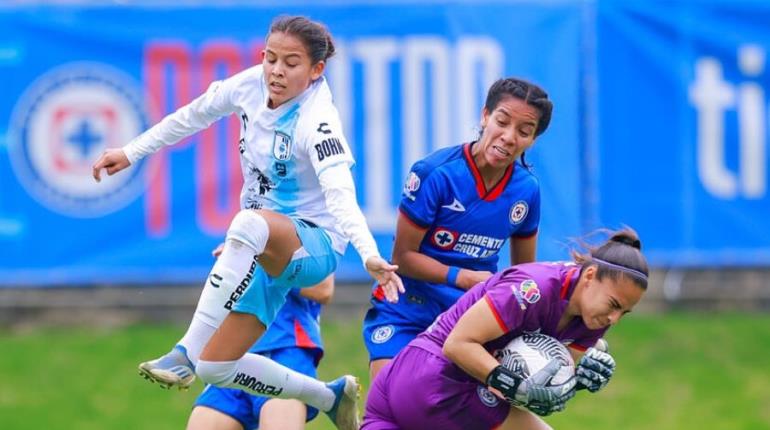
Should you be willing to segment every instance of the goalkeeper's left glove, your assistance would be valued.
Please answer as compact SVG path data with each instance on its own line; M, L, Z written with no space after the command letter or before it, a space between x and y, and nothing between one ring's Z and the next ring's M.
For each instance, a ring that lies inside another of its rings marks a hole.
M488 376L486 380L487 385L500 391L511 405L518 406L524 406L541 416L546 416L552 413L564 410L567 401L573 397L575 393L576 380L572 378L560 385L549 385L550 381L562 365L560 359L554 359L541 370L525 379L519 374L513 372L502 365L497 366Z
M598 391L606 386L612 376L616 366L615 359L608 353L595 348L589 348L580 360L576 369L577 385L577 389L587 389L593 393Z

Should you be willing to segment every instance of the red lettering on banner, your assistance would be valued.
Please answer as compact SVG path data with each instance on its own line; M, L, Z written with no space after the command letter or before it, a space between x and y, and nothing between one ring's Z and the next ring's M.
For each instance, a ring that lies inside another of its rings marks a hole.
M159 122L167 112L172 112L179 106L189 103L191 99L190 75L191 71L191 57L188 45L178 42L153 42L148 45L145 52L144 71L144 78L146 82L146 99L153 101L148 103L151 107L151 120L153 124ZM145 205L146 226L150 236L158 237L167 235L170 231L171 179L171 166L169 162L168 152L164 149L150 158L147 171L147 187ZM166 67L172 68L173 78L167 80ZM170 80L172 90L170 100L166 97L169 93L166 85Z
M144 55L144 70L145 90L152 124L158 123L165 115L192 101L193 96L207 89L211 82L229 77L252 65L261 64L264 46L262 41L250 43L246 47L230 40L218 40L203 44L199 59L188 43L176 41L151 42L147 45ZM200 140L195 146L195 168L196 206L195 214L199 228L207 234L220 235L226 231L233 216L240 208L240 192L242 181L238 149L241 121L238 115L234 115L201 132ZM145 220L148 235L152 237L163 237L171 232L173 191L171 154L167 148L147 159L146 179ZM189 138L174 146L173 151L182 148L198 138Z
M264 43L261 41L255 42L251 45L250 53L251 57L250 59L251 63L249 66L250 67L254 65L262 64L264 55Z
M226 119L214 124L202 133L201 141L196 147L197 205L197 216L201 229L211 234L220 234L226 231L232 218L240 207L239 191L242 186L242 178L239 160L238 145L241 123L237 115L232 115ZM235 43L222 41L208 44L203 48L201 57L202 79L207 85L211 82L232 76L243 69L239 47ZM218 138L224 134L224 143ZM225 162L219 161L224 153Z

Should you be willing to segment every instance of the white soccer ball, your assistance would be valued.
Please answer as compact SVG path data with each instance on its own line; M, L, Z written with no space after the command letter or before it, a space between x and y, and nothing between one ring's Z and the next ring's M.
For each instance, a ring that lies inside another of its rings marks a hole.
M554 338L544 334L525 334L514 339L501 349L495 352L495 356L502 365L513 372L526 378L538 372L548 363L555 358L561 360L562 366L548 385L558 385L564 383L575 375L575 365L571 355L565 346Z

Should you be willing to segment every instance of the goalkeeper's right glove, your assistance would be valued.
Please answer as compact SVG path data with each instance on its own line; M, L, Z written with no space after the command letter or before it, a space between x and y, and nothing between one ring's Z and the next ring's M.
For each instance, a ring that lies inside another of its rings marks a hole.
M576 375L578 383L578 389L587 389L593 393L598 391L607 385L614 372L616 365L615 361L611 355L594 347L593 347L588 349L579 362L576 369Z
M559 359L552 359L543 369L526 379L521 377L502 365L497 366L488 376L486 380L487 385L500 391L509 403L515 406L524 406L538 415L545 416L564 409L567 401L575 395L576 379L572 377L561 385L547 385L562 365Z

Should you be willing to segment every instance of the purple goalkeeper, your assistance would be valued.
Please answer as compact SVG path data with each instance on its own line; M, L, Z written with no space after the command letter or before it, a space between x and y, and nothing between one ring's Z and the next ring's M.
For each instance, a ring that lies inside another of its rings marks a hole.
M461 429L551 429L540 417L562 409L579 388L595 392L606 385L615 368L614 358L593 347L599 338L640 300L647 287L648 269L637 234L629 228L612 233L606 242L584 254L573 252L574 262L520 264L507 269L469 290L455 305L439 316L429 328L410 343L377 376L369 393L362 430ZM555 359L541 371L526 379L499 364L493 356L493 352L524 333L541 333L549 335L568 345L577 365L576 377L560 385L547 385L560 366Z

